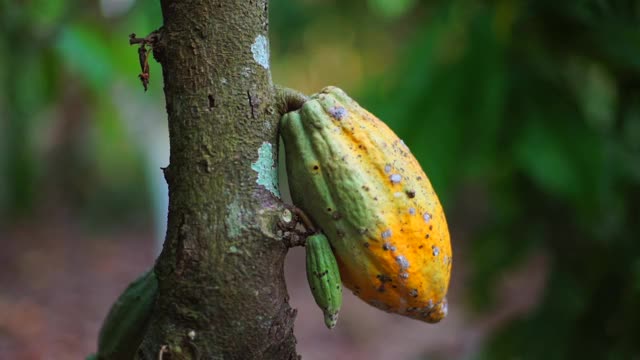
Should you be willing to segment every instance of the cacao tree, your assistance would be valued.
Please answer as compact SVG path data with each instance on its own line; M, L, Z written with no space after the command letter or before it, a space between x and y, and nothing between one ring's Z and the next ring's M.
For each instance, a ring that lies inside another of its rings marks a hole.
M152 44L154 56L161 65L169 124L171 153L169 166L163 170L170 193L168 227L164 247L155 267L159 282L159 294L138 357L145 359L157 358L161 353L172 359L218 358L233 359L297 359L293 331L294 310L289 307L282 266L289 244L276 225L286 211L279 198L276 170L278 109L269 66L268 5L266 0L250 1L200 0L177 2L161 0L163 23Z

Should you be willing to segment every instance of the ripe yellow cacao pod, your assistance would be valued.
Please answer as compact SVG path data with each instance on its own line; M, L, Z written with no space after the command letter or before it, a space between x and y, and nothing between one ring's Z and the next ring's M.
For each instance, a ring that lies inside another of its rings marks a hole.
M308 214L316 225L325 233L334 249L343 283L364 301L380 309L429 322L438 322L447 315L446 295L451 271L452 255L447 222L440 202L425 173L408 148L387 125L361 107L341 90L335 87L328 87L311 97L298 110L286 113L281 119L280 130L285 146L287 171L293 202Z

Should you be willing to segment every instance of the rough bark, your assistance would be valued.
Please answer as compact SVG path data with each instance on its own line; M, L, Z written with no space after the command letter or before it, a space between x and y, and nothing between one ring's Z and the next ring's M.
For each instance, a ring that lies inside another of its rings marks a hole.
M154 54L162 66L170 133L170 164L165 172L170 194L168 228L164 247L156 265L159 282L159 295L147 333L138 353L140 359L158 359L159 352L165 359L297 359L293 332L294 310L290 308L282 269L288 246L276 224L285 211L278 197L276 168L278 115L269 68L267 1L192 0L182 1L161 0L164 26L158 32L158 41L154 46Z

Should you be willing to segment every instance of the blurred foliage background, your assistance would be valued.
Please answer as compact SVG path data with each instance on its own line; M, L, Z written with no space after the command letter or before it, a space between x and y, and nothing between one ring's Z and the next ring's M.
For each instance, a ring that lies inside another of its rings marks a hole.
M505 274L536 256L544 259L543 288L527 313L501 321L468 359L640 359L640 80L640 1L626 0L440 0L270 0L273 81L311 93L331 83L345 89L398 132L424 166L448 211L458 261L453 270L465 268L465 285L461 293L470 319L500 307L496 295ZM162 24L157 0L38 0L18 1L0 0L0 238L3 229L60 211L90 230L121 227L142 222L154 226L161 239L167 194L159 168L168 162L168 144L160 67L151 63L151 89L145 94L136 77L139 71L136 49L127 43L131 31L143 36Z

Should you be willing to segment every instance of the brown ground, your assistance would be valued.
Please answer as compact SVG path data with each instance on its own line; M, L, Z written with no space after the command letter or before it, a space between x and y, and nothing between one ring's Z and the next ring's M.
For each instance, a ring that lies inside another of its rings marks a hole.
M124 229L118 232L80 229L69 220L51 219L13 226L0 233L0 359L35 360L77 360L94 351L99 327L112 302L130 281L153 264L153 243L150 229ZM506 277L500 292L501 303L496 312L482 316L470 317L461 306L465 282L463 250L457 251L450 295L449 316L440 324L432 325L384 313L369 306L345 292L345 302L338 325L332 332L324 327L321 313L315 305L305 282L303 249L294 249L287 258L286 271L292 306L299 310L295 331L299 346L298 350L304 359L417 359L426 354L445 359L461 358L476 352L487 333L505 320L525 311L534 305L544 283L545 256L535 256L518 271Z

